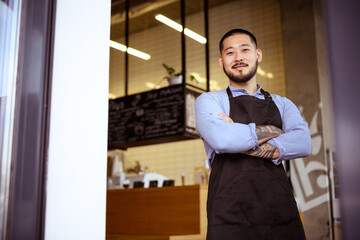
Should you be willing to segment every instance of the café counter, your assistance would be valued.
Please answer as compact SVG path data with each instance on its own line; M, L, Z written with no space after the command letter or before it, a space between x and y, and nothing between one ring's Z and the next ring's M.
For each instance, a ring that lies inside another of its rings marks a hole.
M178 186L155 188L115 189L111 189L107 191L106 230L106 239L113 240L197 240L205 240L207 224L206 213L207 185L192 185L190 186Z

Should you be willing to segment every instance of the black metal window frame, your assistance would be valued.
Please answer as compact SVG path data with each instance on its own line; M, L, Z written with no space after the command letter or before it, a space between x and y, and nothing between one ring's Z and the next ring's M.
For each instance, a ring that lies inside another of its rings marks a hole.
M188 85L196 89L203 91L210 91L210 78L209 47L209 42L208 11L208 0L203 0L204 22L205 34L205 38L208 40L205 44L205 53L206 77L206 89L200 88L191 84L186 83L186 81L183 81L183 86ZM186 73L186 47L185 34L182 30L181 37L181 56L182 74L182 78L185 79ZM128 46L129 42L129 18L130 4L130 0L125 0L125 13L126 11L125 20L125 45ZM125 51L125 80L124 84L125 92L125 96L128 96L129 80L129 66L128 53L129 52ZM186 0L180 0L181 24L185 30L186 22L186 13L185 9L186 5Z

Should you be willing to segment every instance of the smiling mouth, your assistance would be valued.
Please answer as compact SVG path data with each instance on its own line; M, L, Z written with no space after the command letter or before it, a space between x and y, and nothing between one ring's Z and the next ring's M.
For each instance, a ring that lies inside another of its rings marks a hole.
M248 64L242 63L238 64L236 64L231 67L234 69L240 69L248 66Z

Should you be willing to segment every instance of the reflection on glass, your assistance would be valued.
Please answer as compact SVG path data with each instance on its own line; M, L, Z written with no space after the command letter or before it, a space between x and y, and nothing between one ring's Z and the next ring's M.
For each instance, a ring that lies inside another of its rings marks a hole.
M6 228L6 224L8 208L9 189L11 170L12 137L15 107L16 78L17 71L19 38L20 18L21 5L19 1L16 0L12 1L0 1L0 232L6 232L1 230Z

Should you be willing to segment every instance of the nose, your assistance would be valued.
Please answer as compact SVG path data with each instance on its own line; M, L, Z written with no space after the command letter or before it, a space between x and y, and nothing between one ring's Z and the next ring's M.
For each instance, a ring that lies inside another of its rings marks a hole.
M243 55L241 51L236 51L235 54L235 61L238 61L239 62L244 60Z

